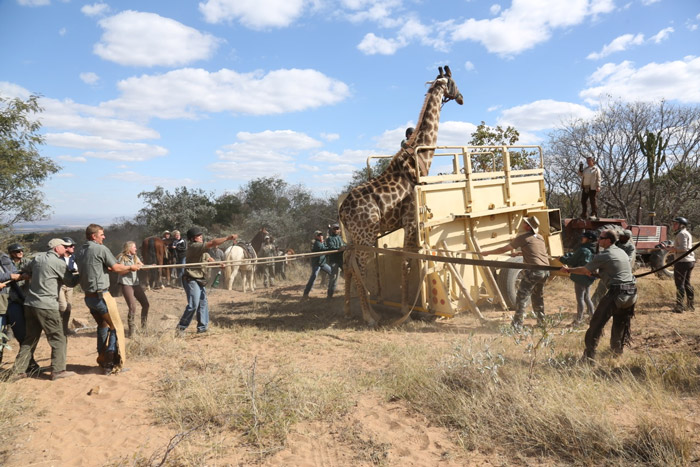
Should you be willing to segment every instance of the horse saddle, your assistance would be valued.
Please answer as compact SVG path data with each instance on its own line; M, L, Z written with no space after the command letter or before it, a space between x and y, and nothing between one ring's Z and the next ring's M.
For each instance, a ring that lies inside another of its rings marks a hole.
M244 243L240 242L236 244L244 250L244 257L247 259L253 259L257 257L257 256L253 247L251 243Z

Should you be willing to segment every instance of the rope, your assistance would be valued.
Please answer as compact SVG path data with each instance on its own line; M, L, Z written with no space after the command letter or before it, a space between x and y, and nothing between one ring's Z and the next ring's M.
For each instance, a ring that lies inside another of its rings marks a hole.
M653 270L640 274L634 276L635 278L639 278L659 272L669 267L678 262L683 258L687 256L695 250L700 246L700 242L699 242L686 252L673 260L672 262L668 263L657 269Z

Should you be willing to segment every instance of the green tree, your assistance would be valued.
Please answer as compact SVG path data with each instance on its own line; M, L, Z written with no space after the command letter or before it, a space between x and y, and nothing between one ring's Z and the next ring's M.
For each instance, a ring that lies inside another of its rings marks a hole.
M337 198L333 196L326 199L318 198L307 188L302 185L291 185L281 179L273 177L263 177L251 181L243 187L238 194L243 206L242 213L234 217L234 230L240 233L243 239L250 240L262 227L266 227L278 246L284 248L290 247L296 250L307 248L314 230L327 228L328 224L337 221Z
M41 156L38 147L44 143L44 137L38 133L42 125L36 116L43 110L38 104L38 96L32 95L26 100L0 97L0 207L0 232L19 222L35 221L46 217L49 207L44 201L44 196L40 189L42 185L49 176L59 171L60 167L49 158Z
M516 129L510 126L504 129L500 125L495 127L487 126L483 120L471 135L471 139L468 145L477 146L511 146L516 145L519 140L520 134ZM472 169L476 171L494 171L503 170L503 160L499 152L482 149L476 149L472 151L476 153L472 158ZM509 151L511 168L515 170L533 168L538 166L539 160L533 159L533 156L538 155L538 151L528 151L524 149Z
M213 224L217 213L212 194L200 189L189 189L185 187L179 187L172 193L159 186L151 192L142 192L137 196L143 199L144 205L137 216L137 221L146 225L149 234L157 234L163 231L176 229L184 231L194 226L201 227L206 233Z

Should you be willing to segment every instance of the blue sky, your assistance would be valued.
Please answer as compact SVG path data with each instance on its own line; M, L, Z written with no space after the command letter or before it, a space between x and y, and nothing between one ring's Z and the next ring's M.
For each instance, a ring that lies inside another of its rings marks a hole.
M435 78L438 66L448 64L465 100L463 107L451 102L443 108L438 144L466 144L472 131L482 120L491 125L512 125L520 131L522 144L543 144L548 131L572 117L589 117L606 96L628 100L664 99L691 104L700 103L700 2L693 0L515 0L498 3L475 0L203 0L195 2L165 0L94 2L71 0L0 0L0 94L10 97L42 94L43 154L57 161L63 169L43 187L56 223L107 221L119 216L133 217L143 204L136 194L162 186L170 190L183 185L219 193L236 190L248 181L263 176L280 176L290 183L302 183L320 196L334 196L370 154L394 154L406 128L416 122L428 81Z

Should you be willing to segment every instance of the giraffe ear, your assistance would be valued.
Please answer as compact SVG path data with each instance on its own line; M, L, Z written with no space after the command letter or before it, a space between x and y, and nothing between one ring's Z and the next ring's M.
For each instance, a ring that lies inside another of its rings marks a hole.
M444 73L443 72L443 67L439 67L439 77L443 77Z
M449 66L446 65L445 68L446 75L447 77L451 77L451 71L449 67Z

